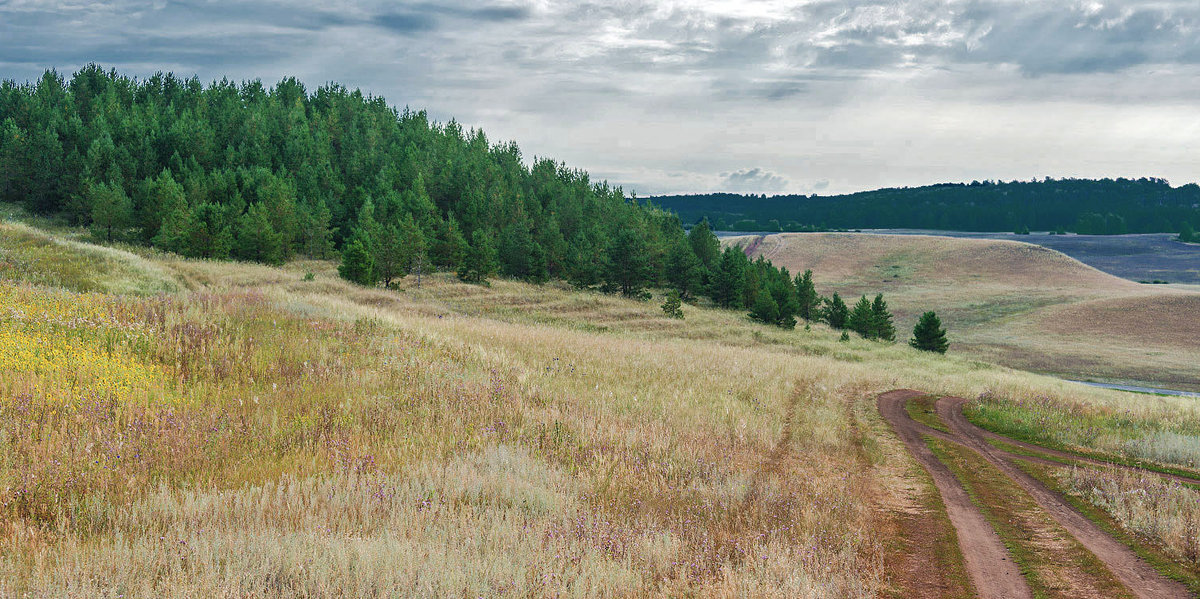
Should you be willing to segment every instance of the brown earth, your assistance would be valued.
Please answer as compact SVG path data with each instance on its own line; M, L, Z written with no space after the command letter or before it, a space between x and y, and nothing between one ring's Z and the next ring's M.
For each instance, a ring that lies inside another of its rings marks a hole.
M930 473L942 494L959 536L959 540L972 580L982 593L992 585L987 577L1006 576L1010 569L1015 571L1015 565L995 558L994 545L999 539L946 467L940 463L921 439L927 435L957 443L976 452L1030 494L1040 507L1101 561L1135 596L1145 598L1191 597L1184 585L1163 576L1126 546L1110 536L1094 523L1076 510L1062 497L1016 466L1012 459L1048 460L1012 454L991 445L987 439L995 439L1045 455L1088 463L1100 463L1098 461L1013 440L979 428L967 421L961 409L967 400L951 397L940 398L935 405L938 416L951 430L948 434L912 420L905 409L908 400L925 395L917 391L897 390L880 395L877 401L881 413L893 426L912 454ZM958 511L975 512L959 525L949 508L953 503ZM982 568L970 566L973 559L978 563L982 555L991 555ZM981 530L967 522L976 516L986 528ZM1188 477L1163 475L1186 482L1199 482Z

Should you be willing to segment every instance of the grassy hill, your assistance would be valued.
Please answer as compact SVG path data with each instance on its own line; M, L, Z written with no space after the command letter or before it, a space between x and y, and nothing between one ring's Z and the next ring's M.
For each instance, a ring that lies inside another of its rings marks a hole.
M788 331L752 323L742 313L684 306L685 321L669 319L651 302L501 280L488 287L465 285L446 274L403 280L397 291L356 287L336 277L333 262L296 262L280 267L133 253L90 245L21 225L1 223L0 245L0 595L133 596L673 596L844 597L899 595L912 557L956 571L953 545L924 542L921 531L947 524L935 491L875 410L874 395L901 386L982 399L991 419L1018 424L1033 416L1058 418L1057 442L1173 463L1194 459L1192 453L1164 454L1151 439L1200 433L1196 406L1092 389L952 355L944 357L866 341L839 342L833 330ZM910 281L937 263L914 261Z
M898 330L909 331L922 310L936 310L949 327L954 351L1018 368L1084 379L1138 382L1200 390L1200 364L1194 358L1200 343L1200 291L1184 286L1142 285L1098 271L1060 253L1037 246L1018 242L926 236L872 235L846 233L797 233L752 237L734 237L725 242L743 245L794 272L814 269L819 291L827 295L836 290L850 301L859 294L883 293L896 313Z

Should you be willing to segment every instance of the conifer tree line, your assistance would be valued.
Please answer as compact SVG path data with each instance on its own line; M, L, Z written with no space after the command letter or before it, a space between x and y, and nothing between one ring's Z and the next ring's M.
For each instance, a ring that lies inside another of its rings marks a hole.
M387 284L414 271L449 270L478 283L496 274L536 282L558 277L636 295L647 286L665 284L669 256L687 239L677 217L626 198L622 189L591 181L586 173L543 158L527 164L515 143L491 144L483 132L430 121L425 112L393 109L382 99L330 83L311 92L293 77L268 88L259 81L203 83L163 73L139 80L90 64L67 79L49 70L36 83L0 83L0 201L22 204L36 214L58 216L73 224L89 226L101 240L145 243L191 257L245 260L276 264L295 257L342 258L342 275L364 284Z
M190 257L244 260L278 264L295 257L340 258L340 276L363 285L390 285L409 274L449 269L466 282L483 283L497 275L538 283L557 278L583 288L645 298L650 288L668 289L682 303L706 298L719 307L747 311L754 320L786 328L818 320L872 339L894 340L895 330L882 295L870 303L864 295L852 311L836 293L825 299L815 291L811 270L795 276L762 257L751 261L739 247L722 247L706 220L686 232L676 214L625 197L622 189L591 181L586 173L544 158L527 165L515 143L491 144L483 132L430 121L425 112L391 108L381 99L331 83L310 92L294 77L267 88L260 81L203 83L163 73L139 80L91 64L66 79L51 69L35 83L0 82L0 201L23 204L30 211L90 227L99 240L144 243ZM664 310L673 317L683 317L674 299Z

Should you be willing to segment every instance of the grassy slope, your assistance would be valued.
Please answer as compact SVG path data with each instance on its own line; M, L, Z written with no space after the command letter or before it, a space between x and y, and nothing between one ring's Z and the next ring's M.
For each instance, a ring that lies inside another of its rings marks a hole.
M1006 396L1048 394L1087 404L1119 403L1123 396L964 360L862 341L839 343L828 329L786 332L753 324L737 313L685 307L686 321L667 320L655 304L499 280L491 287L466 286L439 274L419 289L407 278L398 292L357 288L336 279L329 263L297 263L285 268L139 257L41 236L35 267L0 272L0 340L6 355L28 356L0 374L0 509L0 594L72 588L72 594L327 594L682 596L869 596L886 587L888 506L921 504L924 488L912 479L913 466L873 410L872 394L898 385L969 396L988 390ZM87 291L97 279L117 290L182 289L170 296L80 294L43 285ZM0 243L10 256L26 242L7 234ZM1148 419L1171 407L1149 401L1139 408Z
M907 332L924 309L936 310L948 326L954 351L1014 367L1085 379L1140 382L1200 391L1200 363L1194 358L1200 347L1200 293L1188 288L1141 285L1102 273L1055 251L1018 242L937 237L858 234L785 234L766 236L756 251L795 272L813 268L821 293L837 291L851 299L861 293L884 292L897 317L897 328ZM748 238L732 238L728 243L745 243Z

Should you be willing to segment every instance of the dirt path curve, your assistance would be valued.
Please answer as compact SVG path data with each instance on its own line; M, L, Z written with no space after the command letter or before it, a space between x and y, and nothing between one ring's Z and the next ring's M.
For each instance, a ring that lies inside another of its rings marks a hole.
M1108 567L1119 580L1137 596L1148 599L1186 598L1191 596L1184 586L1161 575L1126 546L1114 539L1068 504L1065 500L1011 462L1014 456L989 444L984 430L968 422L961 409L967 400L945 396L936 402L937 414L956 436L957 441L975 451L1025 489L1044 510Z
M881 414L890 423L909 451L931 476L946 508L950 520L956 531L968 574L980 597L986 599L1033 598L1030 589L994 529L975 505L951 471L935 457L922 438L927 428L911 419L906 410L906 401L926 394L910 390L897 390L881 394L876 401Z

